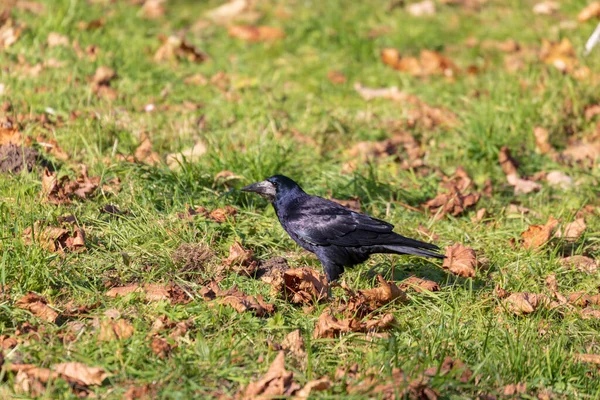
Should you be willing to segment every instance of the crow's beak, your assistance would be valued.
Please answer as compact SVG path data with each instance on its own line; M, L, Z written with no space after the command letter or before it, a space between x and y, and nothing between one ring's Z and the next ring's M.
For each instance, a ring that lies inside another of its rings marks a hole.
M266 180L264 181L258 182L244 187L240 190L247 192L253 192L271 200L275 198L276 192L275 185L270 182Z

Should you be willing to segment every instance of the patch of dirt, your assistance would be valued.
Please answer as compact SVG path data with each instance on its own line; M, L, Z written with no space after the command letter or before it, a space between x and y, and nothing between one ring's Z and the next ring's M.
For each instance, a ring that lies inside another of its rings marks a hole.
M38 163L42 164L43 160L37 150L29 147L24 147L13 144L0 145L0 172L7 173L20 173L25 167L30 173Z
M191 273L204 270L207 263L213 258L214 254L206 244L196 243L183 243L173 252L172 256L173 262L180 267L179 271L187 273Z
M273 276L274 273L280 272L282 273L290 269L290 267L287 262L286 258L276 256L271 258L267 260L261 260L255 275L257 279L264 277L268 277Z

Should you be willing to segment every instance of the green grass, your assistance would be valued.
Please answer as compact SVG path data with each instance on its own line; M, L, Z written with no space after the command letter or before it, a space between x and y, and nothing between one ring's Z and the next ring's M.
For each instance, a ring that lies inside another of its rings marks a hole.
M557 28L562 20L574 20L586 2L580 0L562 5L557 16L533 15L533 1L488 1L478 13L437 3L437 15L417 19L400 7L388 11L388 1L260 2L261 24L283 28L287 37L274 43L247 43L228 36L226 28L214 25L187 33L187 39L212 57L205 64L154 62L160 34L171 35L194 24L217 1L170 0L165 17L148 21L130 1L102 2L46 0L46 10L40 17L15 8L13 18L27 26L17 43L0 53L0 82L7 87L2 98L14 106L10 114L42 115L50 108L65 121L48 129L35 121L23 124L24 136L54 138L70 158L66 161L56 160L60 173L76 177L79 163L89 166L90 175L122 180L119 194L102 193L89 200L59 206L40 201L41 174L0 175L0 279L8 295L0 301L0 334L12 336L27 322L37 329L39 337L25 335L17 348L4 350L5 359L44 367L72 360L102 367L112 375L102 386L90 388L101 398L120 398L131 385L152 384L158 398L180 399L233 395L244 385L262 376L277 353L266 341L280 343L288 332L300 328L310 349L305 364L288 356L285 363L300 384L326 375L332 378L337 367L359 363L362 372L374 368L384 382L395 366L414 376L449 356L464 361L475 373L468 383L439 373L429 384L445 398L474 398L479 394L502 395L505 384L527 383L527 399L547 389L556 398L600 398L597 367L575 361L574 353L598 353L598 319L583 320L577 313L542 310L521 318L506 312L492 291L497 284L510 291L545 293L545 276L556 273L561 292L597 291L598 277L560 267L560 242L534 253L508 244L532 223L544 223L550 215L569 223L586 204L597 208L599 170L561 164L535 151L534 125L548 128L555 149L565 149L570 132L579 137L593 135L597 123L583 118L584 106L599 103L598 85L566 76L536 60L515 75L504 71L502 52L463 46L467 38L504 40L511 37L523 46L538 49L542 39L569 38L576 48L580 64L598 72L600 51L584 59L581 52L594 23L579 24L572 30ZM239 192L239 187L277 173L293 177L310 193L338 198L360 197L365 213L393 222L400 233L423 239L415 230L421 223L439 235L441 247L461 241L489 259L489 267L472 280L454 277L426 259L379 256L343 275L350 288L369 288L377 284L371 269L389 277L393 265L398 279L414 274L438 281L443 290L430 294L411 294L409 303L386 306L398 322L387 338L368 340L361 334L349 334L333 339L312 339L313 328L325 304L308 313L271 294L266 283L232 274L220 282L223 287L237 286L247 294L261 294L278 308L268 319L209 304L198 293L211 271L186 274L172 261L171 254L181 243L204 243L217 254L211 265L215 268L236 239L254 251L258 260L284 255L292 266L320 267L318 261L298 248L279 226L272 208L265 201ZM386 100L364 101L353 88L355 81L370 87L396 86L434 106L453 111L461 123L455 128L417 126L410 132L424 144L429 174L403 170L392 160L360 165L352 174L342 174L347 148L360 141L390 137L386 122L407 120L406 106ZM72 341L64 339L70 325L45 323L13 303L30 290L42 294L60 312L69 304L99 306L76 319L85 322L115 307L136 329L131 339L101 343L90 326ZM435 168L450 176L462 164L479 187L491 177L495 194L478 202L490 213L484 224L470 222L474 211L436 221L432 216L407 209L397 202L417 207L437 193L440 177ZM465 70L470 64L486 68L476 76L459 75L454 82L439 77L413 78L381 63L378 52L387 46L417 56L422 48L440 50ZM87 251L59 255L23 241L22 232L40 219L55 225L59 216L74 214L87 231ZM497 161L500 148L506 144L520 161L522 175L558 169L572 176L578 184L566 191L544 186L540 192L514 197ZM207 144L208 153L172 172L164 163L154 166L122 162L112 153L131 155L139 144L139 132L147 132L160 157L188 148L198 139ZM135 296L113 299L103 296L109 284L176 282L189 288L194 297L190 303L147 302ZM161 359L151 351L149 333L153 322L162 315L173 321L189 321L191 327L168 358ZM119 94L114 103L95 97L87 80L103 64L119 74L110 84ZM191 222L176 217L190 205L211 209L231 205L238 210L236 217L221 224L197 217ZM95 61L78 57L71 47L47 48L48 33L58 32L78 41L82 49L94 44L101 50ZM209 78L221 71L229 75L237 101L230 101L215 85L193 86L184 79L198 72ZM574 245L574 254L598 255L599 217L588 213L586 234ZM54 57L66 64L61 68L46 68L37 76L21 76L17 69L19 57L32 65ZM76 398L66 384L58 379L48 387L46 398ZM215 181L216 174L225 169L243 177L232 189ZM506 214L506 206L515 201L541 214L516 217ZM14 374L3 373L0 391L5 396L28 397L13 392ZM95 30L79 30L76 24L105 16L106 24ZM335 380L331 389L314 395L327 398L344 396L344 386ZM98 211L106 204L116 205L129 214L113 218ZM326 78L331 69L347 75L347 82L336 86ZM297 142L290 133L295 129L316 142L315 147ZM203 105L193 112L179 106L185 101ZM386 26L386 33L370 40L368 32ZM147 114L143 106L153 102L158 110ZM82 113L77 120L68 119L73 110ZM290 17L277 16L283 8Z

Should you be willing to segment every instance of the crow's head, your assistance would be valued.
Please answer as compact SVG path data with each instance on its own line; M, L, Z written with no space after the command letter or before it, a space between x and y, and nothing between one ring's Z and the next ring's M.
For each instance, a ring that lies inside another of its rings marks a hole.
M243 191L256 193L267 199L268 201L272 202L280 195L294 189L300 189L297 183L285 176L281 175L275 175L266 179L266 180L249 185L241 189Z

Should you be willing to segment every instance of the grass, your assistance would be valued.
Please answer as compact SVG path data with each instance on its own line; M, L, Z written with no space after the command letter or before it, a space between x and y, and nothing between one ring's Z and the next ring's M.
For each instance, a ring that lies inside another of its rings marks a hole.
M277 353L267 341L280 343L288 332L300 328L309 348L305 364L288 357L286 366L302 384L358 362L362 371L374 368L384 382L396 366L414 375L440 363L447 356L464 361L475 373L467 383L440 373L429 384L445 398L474 398L481 393L502 396L505 384L527 383L526 399L547 391L554 398L600 398L597 367L575 361L574 353L598 353L598 319L583 320L577 313L542 310L521 318L506 312L492 291L498 285L510 291L545 292L545 276L555 272L562 292L596 291L598 277L560 267L560 242L535 253L508 244L532 223L544 223L550 214L568 223L588 203L597 209L599 170L561 164L535 151L534 125L548 128L554 148L565 149L569 134L592 135L596 124L583 118L584 106L598 102L598 85L574 79L536 60L514 75L504 70L502 52L463 46L467 38L504 40L508 38L537 49L542 39L570 38L582 64L598 71L600 52L583 59L580 52L594 24L581 24L570 30L557 28L562 20L573 20L586 3L580 0L562 5L557 16L533 15L531 1L489 1L477 12L438 3L435 17L414 18L401 7L389 10L389 1L358 2L260 2L261 24L284 28L287 37L274 43L248 43L228 36L226 28L213 25L187 33L187 39L212 57L204 63L152 61L161 34L168 36L192 25L219 2L169 1L166 16L153 20L143 19L139 8L128 1L96 2L54 0L40 17L15 8L13 18L27 25L17 43L0 53L0 79L14 114L60 116L66 122L46 128L32 121L22 128L24 136L36 137L40 132L57 141L69 158L58 162L60 174L77 176L79 163L89 166L90 175L122 179L122 188L116 196L104 192L90 200L59 206L41 201L40 173L0 174L0 279L8 294L0 303L0 333L13 337L28 322L39 334L25 335L16 348L3 350L6 359L44 367L71 360L102 367L112 375L94 391L100 398L121 398L130 386L152 385L157 398L181 399L235 394L242 386L262 376ZM224 288L235 285L248 294L261 294L278 309L267 319L207 303L197 294L210 271L184 274L170 256L181 243L205 243L216 253L215 266L237 239L260 260L282 255L294 266L320 267L318 261L298 248L278 225L273 209L261 199L239 193L239 187L279 172L295 178L309 193L339 198L360 197L364 212L394 223L398 231L416 238L420 223L437 233L441 247L461 241L489 259L489 267L472 280L454 277L425 259L379 256L343 275L350 288L368 288L377 284L369 269L389 276L393 264L398 280L415 273L441 283L440 293L412 295L408 304L386 306L398 323L387 338L367 339L363 334L349 334L333 339L311 339L314 326L325 304L308 313L271 294L265 283L231 274L220 283ZM396 86L432 105L452 110L461 122L454 128L417 126L410 132L424 144L427 165L449 175L462 164L479 187L491 177L495 195L478 203L490 213L483 224L470 222L473 211L440 220L401 206L398 201L414 207L435 196L441 177L402 169L392 159L359 166L352 174L342 174L342 166L349 158L345 150L358 141L384 139L390 134L384 122L407 120L407 110L400 104L385 100L364 101L353 88L354 81L370 87ZM116 308L136 329L130 339L101 342L91 325L73 340L65 340L70 325L46 323L14 305L14 301L31 290L42 294L60 312L68 305L99 305L80 320L85 321ZM484 70L475 76L459 75L454 82L439 77L415 78L382 64L378 53L385 47L396 47L404 54L418 55L422 48L440 50L463 68L475 64ZM40 244L26 245L21 233L39 219L52 223L70 213L86 228L87 251L60 255L44 250ZM500 148L506 144L520 161L522 175L559 169L579 182L567 191L546 186L536 193L514 197L497 161ZM208 153L177 170L120 161L114 154L134 154L141 132L147 132L160 157L190 147L198 138L207 144ZM135 295L114 299L104 296L107 284L178 282L192 288L195 298L186 305L144 301ZM149 336L153 322L162 315L173 321L189 321L191 327L164 360L151 351ZM119 93L115 102L97 98L87 81L101 65L112 67L119 75L110 85ZM190 205L212 209L231 204L239 213L221 224L198 217L191 222L176 217ZM198 72L209 78L220 72L227 74L238 100L232 101L214 85L196 86L185 83L185 78ZM587 231L572 251L597 256L600 222L595 214L586 215ZM95 60L77 56L71 47L47 47L48 33L59 32L84 48L94 44L101 50ZM62 68L46 68L36 77L18 72L19 57L32 65L53 58L65 62ZM52 381L43 398L76 398L64 381ZM4 373L0 389L3 397L28 398L14 392L15 375ZM244 177L230 189L214 179L223 169ZM336 383L316 397L346 397L344 385ZM514 201L540 214L510 215L505 210ZM94 30L79 30L77 23L104 17L106 24ZM111 203L129 214L111 218L98 210ZM326 78L331 69L344 73L348 82L336 86ZM316 142L315 147L297 142L291 134L293 128ZM385 34L369 39L368 32L386 26ZM194 111L179 106L185 101L202 105ZM146 113L143 106L154 103L158 111ZM70 121L73 110L82 116Z

